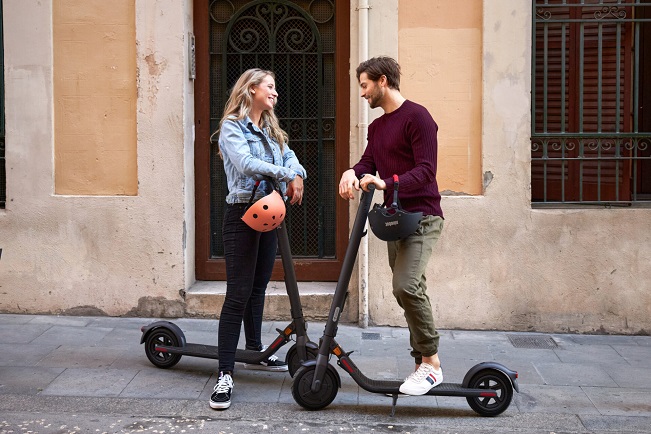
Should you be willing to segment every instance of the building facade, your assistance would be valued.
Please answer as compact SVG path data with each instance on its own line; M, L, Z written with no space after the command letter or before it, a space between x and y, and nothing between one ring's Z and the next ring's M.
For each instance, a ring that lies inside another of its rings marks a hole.
M356 206L337 197L339 174L356 162L364 149L368 124L382 113L360 98L354 69L361 60L378 55L393 55L402 65L401 91L405 97L426 106L439 125L439 182L446 225L428 269L428 289L438 327L558 332L647 333L651 328L651 277L645 274L651 251L651 237L644 228L651 217L650 114L642 111L651 91L641 78L650 64L643 47L651 47L649 5L641 2L492 0L117 0L110 2L95 0L2 0L3 116L0 192L6 192L0 213L0 312L157 316L218 315L214 308L187 301L197 287L218 293L225 287L220 228L224 193L223 175L211 136L217 126L229 88L242 70L255 66L274 70L280 96L277 112L295 150L308 170L304 206L290 210L288 225L300 285L333 290ZM402 314L391 293L391 277L383 243L371 235L363 241L350 288L348 320L363 324L404 325ZM283 280L280 266L273 281Z

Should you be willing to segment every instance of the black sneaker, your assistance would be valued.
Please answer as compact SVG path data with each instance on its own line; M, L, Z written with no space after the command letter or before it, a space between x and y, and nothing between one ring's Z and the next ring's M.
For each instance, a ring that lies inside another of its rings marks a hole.
M244 363L244 368L250 370L259 370L281 372L288 371L288 367L286 363L276 357L278 356L272 355L271 356L257 364L255 363L251 364L247 363ZM265 345L261 351L265 351L266 347Z
M220 372L220 376L218 381L214 388L214 392L211 396L209 404L212 409L226 409L230 407L231 403L231 396L234 385L231 374L229 373Z
M253 363L254 364L245 363L243 368L250 370L278 371L276 372L288 371L288 365L283 361L279 360L277 356L273 355L257 364Z

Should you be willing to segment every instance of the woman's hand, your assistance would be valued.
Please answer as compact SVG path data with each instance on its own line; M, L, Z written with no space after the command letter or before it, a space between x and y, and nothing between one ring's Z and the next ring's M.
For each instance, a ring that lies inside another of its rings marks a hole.
M287 196L291 198L289 203L293 205L296 204L301 205L304 191L303 179L300 175L296 175L294 179L288 183L287 191L286 192Z

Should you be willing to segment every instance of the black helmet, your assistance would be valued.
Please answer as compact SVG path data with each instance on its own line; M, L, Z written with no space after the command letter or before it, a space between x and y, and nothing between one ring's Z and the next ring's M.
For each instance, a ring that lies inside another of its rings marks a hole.
M375 204L373 208L368 215L369 223L374 234L380 239L386 241L396 241L407 237L412 234L418 229L423 213L421 212L412 213L401 209L398 198L399 181L397 175L394 175L394 198L390 208L383 207L379 204Z

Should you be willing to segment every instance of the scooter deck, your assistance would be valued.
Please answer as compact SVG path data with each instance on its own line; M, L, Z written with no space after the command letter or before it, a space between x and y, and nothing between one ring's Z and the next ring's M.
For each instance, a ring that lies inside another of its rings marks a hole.
M400 393L399 389L403 382L399 380L379 380L368 378L347 358L348 363L340 364L341 367L348 371L351 376L359 386L365 390L373 393L392 394L407 396ZM467 388L458 383L446 383L444 382L428 391L425 395L440 396L473 397L494 397L498 395L494 390L488 389L477 389Z
M425 395L440 396L496 396L495 391L488 389L471 389L463 386L459 383L442 383L437 386L430 389ZM391 395L396 394L400 396L411 396L400 393L400 386L404 382L397 380L373 380L367 377L362 380L353 376L353 378L361 388L369 392L378 393L382 393Z
M463 387L460 383L442 383L441 384L429 390L425 395L436 396L474 397L485 396L492 396L497 395L493 391L485 389L472 389ZM389 394L396 394L400 396L411 396L399 393L399 387L403 382L398 380L394 381L386 381L370 380L376 384L370 385L357 383L369 392Z
M159 345L155 345L155 350L172 354L178 354L188 356L213 359L219 359L218 346L200 344L186 343L186 345L182 347ZM236 349L235 362L252 363L258 363L265 359L263 352L251 350Z

